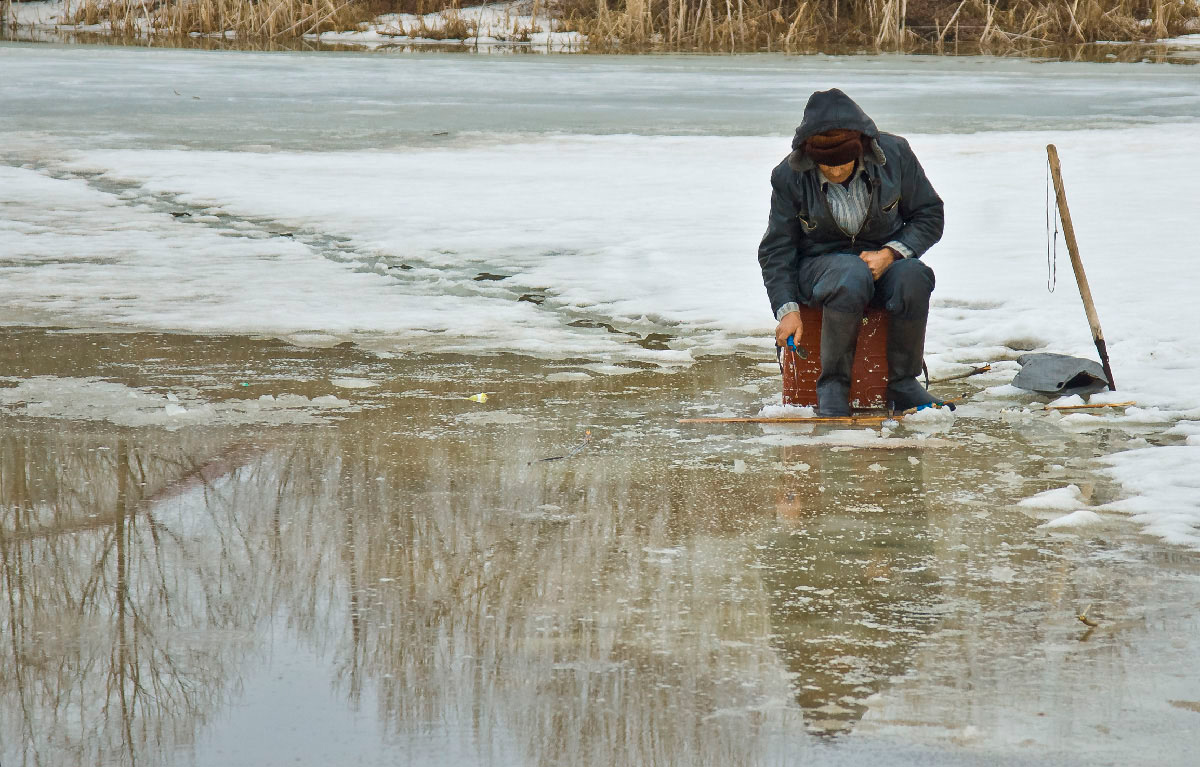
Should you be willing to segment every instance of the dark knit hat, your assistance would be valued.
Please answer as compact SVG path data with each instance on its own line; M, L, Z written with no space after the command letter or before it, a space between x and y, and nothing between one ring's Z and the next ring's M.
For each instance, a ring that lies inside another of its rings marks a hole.
M842 129L837 129L810 136L804 143L804 151L813 161L821 165L832 166L843 165L858 159L863 153L863 134L858 131Z

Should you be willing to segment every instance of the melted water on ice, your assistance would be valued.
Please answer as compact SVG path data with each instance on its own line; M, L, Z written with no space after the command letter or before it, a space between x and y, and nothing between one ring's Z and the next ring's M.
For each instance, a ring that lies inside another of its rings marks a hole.
M308 351L265 340L5 331L17 381L98 378L137 394L138 408L204 400L219 415L262 397L348 400L346 408L307 410L305 419L129 426L119 419L77 419L87 388L40 389L32 411L9 397L0 416L0 620L13 648L0 683L0 759L6 764L314 764L396 762L433 765L616 764L858 764L1095 763L1095 759L1181 764L1195 747L1195 612L1200 576L1195 556L1142 538L1120 518L1082 531L1050 532L1018 499L1071 483L1093 504L1115 492L1094 478L1090 459L1138 438L1123 430L1061 430L1053 421L964 415L935 434L904 428L849 439L838 430L679 425L681 414L754 411L779 388L771 367L736 359L711 360L674 374L629 369L601 374L586 362L545 363L519 357L379 359L349 347ZM541 462L579 445L590 428L593 440L568 460ZM94 407L125 412L106 395Z

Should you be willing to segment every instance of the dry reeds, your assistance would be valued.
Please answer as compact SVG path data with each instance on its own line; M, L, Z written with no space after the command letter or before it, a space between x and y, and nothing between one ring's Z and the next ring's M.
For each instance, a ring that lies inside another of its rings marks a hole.
M625 48L649 47L707 50L787 50L848 47L864 49L908 51L965 43L993 53L1033 46L1158 39L1190 30L1200 16L1197 0L931 0L622 0L597 0L594 7L564 5L568 26L586 35L591 45Z
M947 44L994 54L1084 43L1153 40L1200 29L1200 0L556 0L532 0L532 18L548 17L587 37L590 49L731 51L875 50L944 52ZM442 12L436 22L419 15L407 24L395 24L385 33L439 40L466 40L480 35L479 20L459 11L460 0L81 0L71 15L74 24L108 24L112 31L127 34L234 34L240 39L285 39L332 30L354 29L387 11ZM525 41L537 29L514 26L511 33L491 36L512 41ZM529 12L528 0L520 7Z
M129 35L160 33L216 35L232 34L245 39L290 38L332 30L352 29L364 20L361 5L352 0L177 0L82 0L73 10L69 17L75 25L93 25L106 23L112 31Z

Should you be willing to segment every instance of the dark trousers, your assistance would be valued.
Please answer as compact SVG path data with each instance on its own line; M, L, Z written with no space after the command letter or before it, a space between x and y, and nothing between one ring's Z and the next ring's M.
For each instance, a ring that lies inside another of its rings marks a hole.
M801 259L799 267L799 287L802 302L807 305L862 315L868 306L883 308L891 315L905 319L924 319L929 313L930 295L934 288L935 278L932 269L917 259L901 259L892 264L878 280L873 280L870 268L855 254L831 254Z

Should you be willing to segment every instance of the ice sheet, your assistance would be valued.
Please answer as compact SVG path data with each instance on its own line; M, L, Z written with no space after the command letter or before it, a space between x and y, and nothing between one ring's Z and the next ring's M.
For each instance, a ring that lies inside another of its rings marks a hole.
M263 395L257 398L211 402L195 391L161 392L93 378L67 378L41 376L28 379L0 379L13 385L0 387L0 412L32 417L90 421L105 421L122 426L175 428L198 425L285 424L318 424L326 421L327 417L359 410L350 401L329 395L312 398L297 394Z
M612 363L630 357L674 365L704 354L750 353L770 360L772 324L754 254L767 216L769 170L786 154L791 130L811 89L838 85L860 100L883 127L907 134L947 206L946 238L926 257L939 276L926 353L932 368L1009 359L1033 349L1093 357L1095 353L1061 241L1056 292L1047 293L1045 144L1058 144L1077 232L1122 399L1138 401L1123 415L1077 413L1058 421L1073 429L1129 425L1154 430L1200 415L1193 333L1200 323L1194 283L1179 254L1190 253L1194 213L1190 181L1200 170L1200 79L1185 67L1043 64L985 59L746 57L588 57L529 60L434 56L307 56L11 46L0 47L0 207L0 323L276 335L301 343L354 342L379 351L514 351L541 357L583 357L588 371L628 372ZM1168 499L1174 517L1138 516L1170 540L1191 542L1200 513L1186 498L1190 464L1149 484L1121 471L1130 453L1112 467L1130 494L1126 507ZM1029 395L1001 386L986 390L981 400Z

